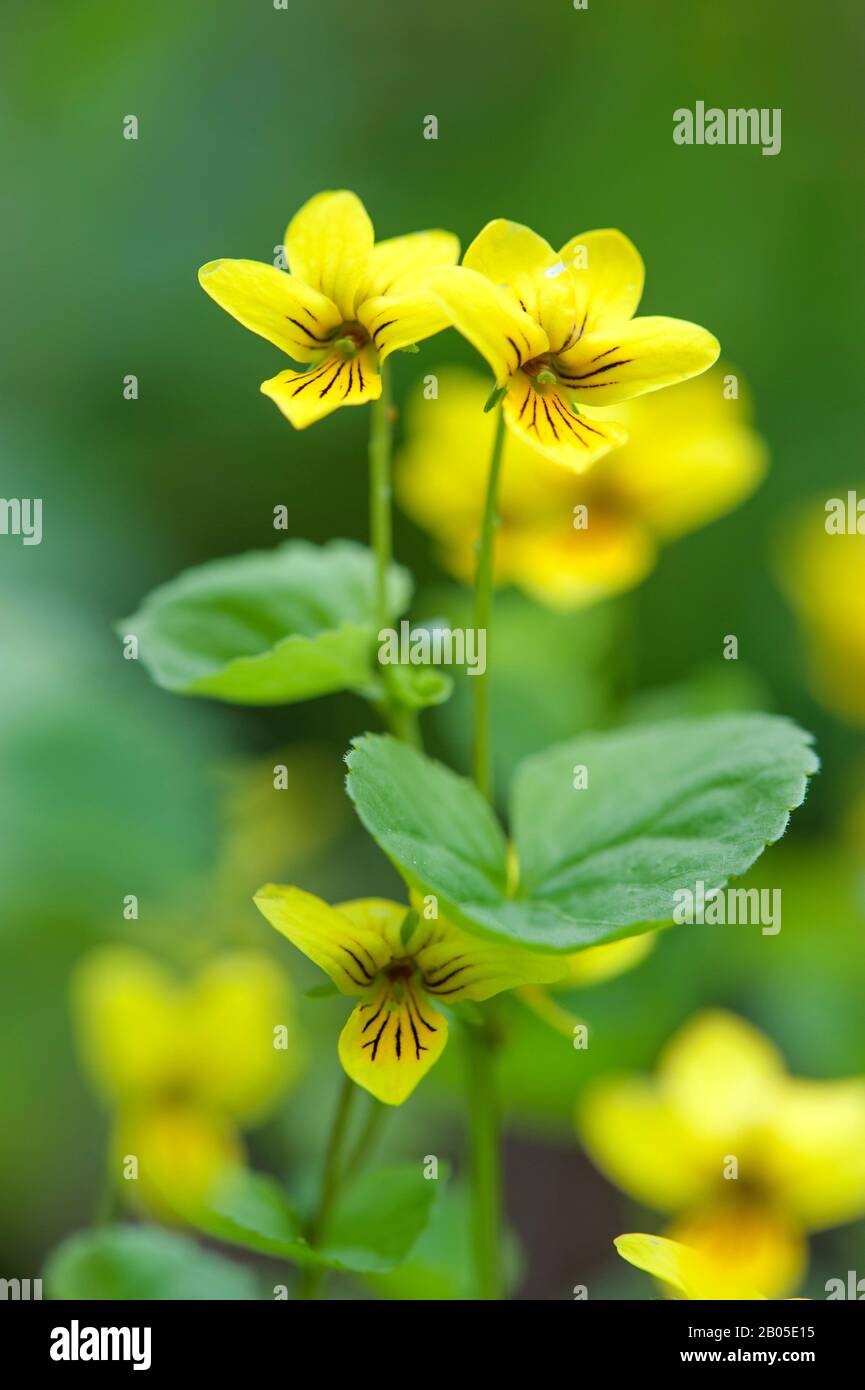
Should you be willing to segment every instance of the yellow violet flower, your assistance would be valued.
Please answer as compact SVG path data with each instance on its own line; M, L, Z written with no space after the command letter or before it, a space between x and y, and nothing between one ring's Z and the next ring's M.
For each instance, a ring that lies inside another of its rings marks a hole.
M538 601L560 610L571 610L628 589L642 581L654 565L661 544L703 526L737 505L753 491L765 471L765 447L749 423L749 405L743 393L738 400L725 400L721 368L660 394L590 413L593 422L612 415L628 432L628 442L601 460L585 475L577 476L552 463L524 438L513 438L502 462L494 575L500 584L513 584ZM407 414L407 433L396 476L398 497L405 511L437 540L439 559L447 571L463 581L471 578L485 487L488 422L481 409L487 386L475 373L446 369L439 372L439 400L412 399Z
M632 1265L654 1276L674 1295L685 1300L764 1300L766 1295L755 1290L716 1261L708 1260L699 1252L679 1242L657 1236L633 1233L620 1236L613 1242L619 1254Z
M865 589L865 536L854 529L826 529L834 524L828 514L828 504L820 503L809 509L785 532L777 561L783 585L805 629L809 644L810 683L818 699L832 712L851 723L865 724L865 606L861 600Z
M721 1011L709 1011L693 1019L664 1049L655 1079L641 1077L603 1080L588 1092L578 1116L578 1127L589 1154L609 1178L640 1203L678 1218L669 1234L727 1272L728 1278L764 1291L768 1298L782 1296L798 1283L806 1262L805 1232L850 1221L865 1213L865 1081L815 1081L790 1077L777 1050L763 1035L742 1020Z
M502 219L490 222L468 247L461 266L435 272L430 281L454 325L490 364L498 386L507 389L503 407L509 430L556 461L579 471L627 436L619 424L575 414L573 406L613 404L684 380L706 370L719 356L718 340L698 325L663 317L633 318L643 292L644 263L630 240L617 230L596 230L571 239L558 253L530 228Z
M381 397L380 365L391 353L419 342L447 326L447 317L425 288L425 277L431 269L454 264L459 255L459 243L452 233L428 230L375 243L372 223L359 197L348 191L318 193L301 208L288 225L284 242L290 273L257 261L223 259L210 262L199 270L199 281L210 297L247 328L270 341L297 362L311 364L306 371L284 370L262 384L261 391L271 398L294 426L300 430L344 405L361 405Z
M437 1007L467 1000L481 1002L504 990L528 983L546 983L557 977L563 968L560 959L476 938L441 919L429 921L404 905L382 899L353 900L333 907L294 886L265 885L255 896L256 904L269 922L330 977L341 993L360 997L341 1033L337 1052L348 1077L385 1104L402 1104L441 1055L448 1037L448 1023Z
M117 1185L140 1205L167 1215L173 1197L180 1207L205 1193L218 1173L242 1161L243 1149L239 1128L261 1119L300 1071L301 1054L288 1005L287 980L268 957L246 952L226 954L208 964L189 985L179 984L160 963L134 948L109 947L94 952L81 963L74 982L74 1008L83 1059L99 1092L116 1113L111 1155L118 1180L126 1154L138 1159L138 1180ZM281 1026L288 1028L287 1047L276 1048L274 1029Z

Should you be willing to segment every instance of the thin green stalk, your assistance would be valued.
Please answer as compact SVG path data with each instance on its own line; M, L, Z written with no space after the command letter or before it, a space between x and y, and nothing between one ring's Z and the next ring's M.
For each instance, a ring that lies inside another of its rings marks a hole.
M388 596L388 579L393 557L392 534L392 448L393 436L392 403L389 365L386 361L381 367L382 396L371 405L371 427L369 447L369 513L370 537L376 563L376 603L377 631L389 628L391 618ZM383 698L373 703L386 726L395 736L416 746L421 745L416 711L408 709L393 697L388 682L388 670L382 666L380 670L384 691Z
M494 1041L488 1028L466 1023L463 1028L465 1045L466 1089L469 1113L471 1213L471 1234L477 1298L485 1301L496 1300L501 1297L500 1215L502 1190L499 1117L494 1058Z
M344 1171L344 1177L347 1181L354 1175L367 1159L376 1141L387 1107L380 1101L373 1099L365 1124L362 1129L354 1149L346 1163Z
M343 1083L325 1156L322 1183L317 1209L307 1228L306 1237L311 1246L316 1247L326 1232L327 1223L331 1215L341 1179L343 1154L353 1100L357 1088L348 1076L344 1076ZM324 1276L324 1269L308 1267L303 1272L301 1282L301 1296L307 1299L315 1298Z
M491 801L493 793L490 748L489 713L489 668L490 650L489 633L491 624L495 535L498 525L497 507L499 482L505 433L504 411L499 407L496 413L496 427L489 469L481 532L478 549L475 590L474 623L477 634L485 632L487 661L484 673L475 675L472 682L474 698L473 755L472 763L474 780L485 798Z
M389 626L388 578L392 557L392 522L391 507L392 493L391 470L392 437L391 396L389 365L384 362L381 367L381 396L371 405L372 419L369 448L369 492L371 544L376 558L376 610L379 629Z

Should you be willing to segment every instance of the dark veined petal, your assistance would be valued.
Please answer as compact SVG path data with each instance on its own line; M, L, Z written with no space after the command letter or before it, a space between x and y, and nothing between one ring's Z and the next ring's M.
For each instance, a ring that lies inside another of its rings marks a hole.
M303 429L341 407L362 405L379 398L382 393L378 354L369 345L348 359L338 350L303 373L286 370L261 384L261 391L275 402L282 412L296 428Z
M381 985L353 1010L339 1038L339 1058L348 1076L382 1102L393 1105L401 1104L439 1058L446 1044L448 1033L447 1020L433 1008L430 1001L421 990L405 982L398 984L383 980Z
M509 429L530 445L540 450L548 457L578 472L583 471L610 449L626 441L627 433L622 426L611 420L588 419L574 414L568 393L552 384L539 386L523 372L511 380L504 404L505 417Z

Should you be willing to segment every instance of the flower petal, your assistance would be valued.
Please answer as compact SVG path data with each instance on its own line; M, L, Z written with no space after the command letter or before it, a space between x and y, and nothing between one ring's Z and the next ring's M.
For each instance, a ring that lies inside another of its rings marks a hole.
M459 257L459 241L452 233L439 230L430 230L387 239L375 245L368 258L366 268L357 292L356 309L360 310L368 299L384 296L400 297L416 293L421 288L427 272L433 268L455 265Z
M662 1053L658 1068L658 1080L666 1099L694 1137L694 1142L703 1145L721 1160L718 1151L737 1153L742 1163L742 1151L733 1146L748 1140L769 1114L785 1076L782 1058L771 1042L748 1023L725 1011L711 1010L699 1015L678 1032Z
M670 1234L695 1252L704 1263L704 1268L716 1287L722 1291L726 1286L731 1292L717 1292L716 1297L743 1297L739 1289L759 1289L762 1296L771 1299L785 1297L798 1286L804 1273L807 1260L806 1244L800 1230L785 1216L780 1215L768 1206L733 1198L707 1207L676 1223Z
M763 1161L771 1188L788 1209L794 1210L807 1229L817 1229L851 1221L865 1214L865 1082L860 1080L820 1081L792 1079L787 1082L772 1113Z
M572 611L610 595L624 592L638 584L651 570L655 561L656 549L649 532L640 522L625 515L608 514L589 504L589 525L583 530L574 530L569 521L528 528L509 537L506 551L508 579L545 604L566 611ZM613 945L623 947L644 938L632 938ZM613 950L612 946L594 948L600 951Z
M615 421L602 421L574 415L568 393L551 385L540 388L523 372L510 379L504 406L505 416L509 428L525 442L555 461L578 472L582 471L612 448L627 440L627 431Z
M612 404L688 379L708 369L717 359L720 349L717 340L701 326L681 320L662 317L642 317L582 336L571 348L557 356L557 373L577 401L593 404Z
M193 1105L164 1103L136 1108L123 1112L112 1139L114 1171L120 1174L129 1155L138 1161L138 1180L121 1183L130 1203L169 1224L181 1222L185 1212L194 1213L196 1206L205 1200L216 1184L244 1161L243 1143L234 1126L222 1116Z
M436 299L422 291L396 298L389 296L377 296L365 301L358 312L358 319L367 330L382 362L391 352L424 340L449 326L448 316Z
M243 1120L251 1120L261 1116L297 1074L301 1063L300 1041L295 1027L286 978L270 958L253 953L235 952L220 956L208 964L196 980L190 1001L187 1029L190 1068L197 1097L218 1112ZM289 1033L287 1049L274 1047L274 1028L282 1024Z
M742 399L726 399L724 387L725 368L715 367L704 375L671 388L601 412L615 411L615 418L628 429L628 443L609 460L606 474L623 506L644 519L656 535L668 540L695 530L736 506L755 489L766 470L766 448L760 436L749 426L748 412Z
M620 1256L636 1267L652 1275L683 1298L689 1300L733 1299L749 1300L761 1300L763 1295L718 1277L718 1272L708 1265L698 1253L679 1242L658 1236L642 1234L627 1234L616 1238L613 1242Z
M519 302L526 313L538 320L537 294L546 273L555 267L557 258L551 246L531 229L521 224L504 219L495 219L485 226L466 250L463 261L465 267L481 274L495 285L509 289Z
M373 225L360 199L350 191L321 192L309 200L292 218L285 235L285 245L292 274L333 301L346 322L354 317L355 296L374 244Z
M86 957L76 972L73 995L77 1025L84 1057L98 1087L113 1102L171 1089L185 1080L184 1025L184 995L164 969L145 954L124 946L101 949Z
M630 1196L653 1209L671 1213L704 1199L717 1183L720 1163L713 1168L703 1163L701 1153L674 1110L659 1097L654 1083L640 1079L609 1079L599 1082L588 1091L578 1112L577 1126L588 1154L601 1170Z
M522 364L546 352L549 345L547 336L537 323L521 309L515 296L511 291L491 282L478 272L461 266L431 272L429 286L444 308L450 322L490 364L499 385L504 385Z
M632 318L641 300L645 274L643 261L637 249L627 236L616 229L602 229L588 232L573 238L563 247L559 255L575 288L580 336L592 333L606 324L615 324Z
M482 940L445 923L440 923L441 930L436 933L431 944L417 951L415 958L422 972L424 990L427 995L451 1003L466 999L481 1002L505 990L528 984L545 984L560 979L567 972L566 958L546 953L534 952Z
M380 398L381 392L378 356L371 347L365 347L349 360L338 350L303 373L286 370L261 384L260 390L274 402L296 429L304 429L342 406L358 406Z
M331 335L343 320L331 300L298 279L268 264L249 260L222 259L208 263L199 270L199 282L209 296L244 326L271 342L297 361L312 361L321 354Z
M565 987L588 987L615 977L639 965L657 944L658 932L647 932L643 934L568 954L567 958L568 974L561 983Z
M446 1019L433 1009L421 991L402 984L398 999L396 987L386 982L366 1001L354 1008L341 1034L338 1047L340 1060L348 1076L382 1102L393 1105L402 1104L441 1055L447 1041L448 1027Z
M255 893L254 901L267 920L328 975L344 994L362 994L368 989L380 969L390 958L390 953L380 931L359 925L349 917L313 895L294 887L268 884Z

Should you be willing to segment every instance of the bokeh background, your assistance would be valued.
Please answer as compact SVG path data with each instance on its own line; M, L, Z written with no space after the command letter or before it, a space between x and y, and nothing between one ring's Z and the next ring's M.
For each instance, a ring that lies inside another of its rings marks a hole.
M366 414L347 410L297 435L257 388L283 364L277 351L223 318L196 285L196 267L220 255L270 260L290 214L316 190L349 186L363 196L381 236L440 224L467 241L493 215L525 221L557 244L586 227L620 226L637 242L649 268L644 308L706 323L750 385L772 466L763 487L738 512L671 546L638 592L575 619L549 619L535 650L508 644L496 675L499 755L650 710L754 706L786 712L814 731L824 766L787 840L759 861L751 881L784 890L782 934L694 927L667 933L642 966L569 1001L595 1028L586 1054L509 1004L513 1044L506 1069L508 1212L522 1246L521 1296L562 1298L586 1282L593 1297L646 1297L646 1279L616 1261L608 1241L622 1229L656 1229L593 1169L576 1146L571 1118L580 1088L601 1072L650 1067L663 1041L701 1006L731 1007L767 1031L803 1076L859 1076L865 1067L862 782L865 730L840 721L808 692L805 641L774 573L796 508L861 484L862 289L861 68L865 13L851 2L816 8L806 0L731 0L719 7L664 0L594 0L581 12L567 0L439 0L435 5L241 0L131 5L72 0L60 7L8 7L3 16L3 182L7 194L2 495L44 498L44 541L37 548L0 536L0 1055L2 1059L0 1273L36 1274L56 1241L87 1223L97 1200L107 1125L77 1059L69 1006L69 971L91 945L130 940L185 968L232 942L274 952L297 981L297 1020L310 1041L308 1068L278 1117L252 1139L256 1163L297 1174L315 1161L338 1083L334 1032L340 1009L300 997L315 975L281 948L248 899L263 877L294 881L331 899L394 887L389 868L361 834L340 791L340 756L372 717L349 695L273 711L224 708L154 690L140 664L123 661L112 627L153 586L204 560L273 544L272 508L286 504L295 536L366 538ZM672 110L695 104L783 108L783 150L773 159L753 147L681 148L672 143ZM458 1067L447 1057L388 1129L384 1151L446 1154L460 1167ZM865 1266L865 1230L852 1225L815 1241L808 1291L819 1294L828 1275ZM396 363L398 401L433 363L472 360L469 348L450 333ZM438 598L441 582L427 537L398 516L396 554ZM461 757L450 706L425 717L432 749ZM292 785L279 802L259 795L276 760L292 768ZM736 671L720 659L726 633L740 638ZM140 895L140 921L122 919L124 894ZM127 113L140 119L138 142L121 138ZM138 375L140 399L123 400L126 374ZM425 115L438 116L439 140L422 139ZM200 890L218 883L219 911Z

